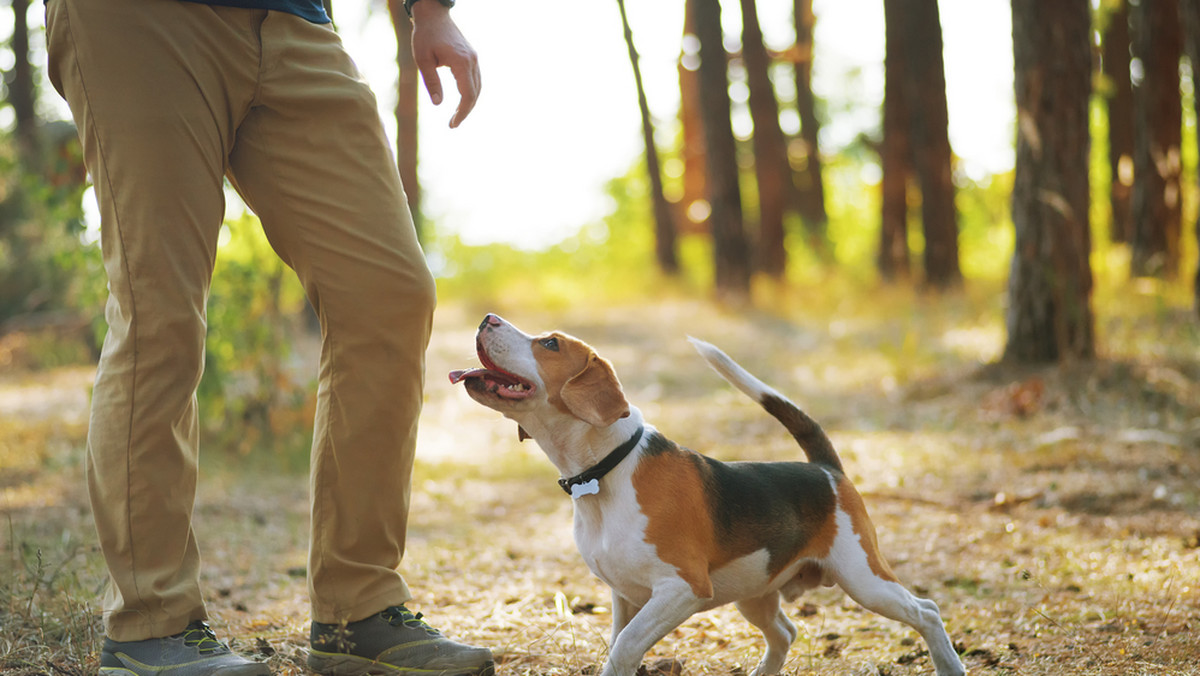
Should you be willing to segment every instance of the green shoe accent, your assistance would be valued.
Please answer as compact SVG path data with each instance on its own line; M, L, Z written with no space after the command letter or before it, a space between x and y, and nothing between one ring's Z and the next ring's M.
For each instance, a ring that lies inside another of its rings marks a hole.
M270 676L271 672L265 664L252 661L234 653L224 644L219 641L205 622L197 620L189 624L183 632L172 636L137 641L121 642L106 638L103 645L99 672L103 676Z
M313 671L326 676L392 675L421 676L494 676L494 664L490 650L453 642L426 623L420 613L413 613L403 605L391 607L366 619L342 625L312 622L308 665Z

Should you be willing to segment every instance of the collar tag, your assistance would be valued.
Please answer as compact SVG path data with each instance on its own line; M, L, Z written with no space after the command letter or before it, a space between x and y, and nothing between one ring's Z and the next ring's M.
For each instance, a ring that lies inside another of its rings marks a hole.
M560 487L574 499L578 499L584 495L599 494L599 480L620 463L637 445L643 434L644 428L640 426L629 439L606 456L598 463L590 468L572 477L563 477L558 480Z
M599 479L592 479L588 481L571 485L570 491L573 499L577 500L586 495L599 493Z

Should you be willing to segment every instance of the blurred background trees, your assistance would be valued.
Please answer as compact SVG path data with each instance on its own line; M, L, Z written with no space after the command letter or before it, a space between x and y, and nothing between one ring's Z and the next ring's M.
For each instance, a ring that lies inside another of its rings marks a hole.
M1072 358L1091 358L1095 353L1091 300L1092 276L1090 267L1089 190L1088 164L1090 149L1088 114L1091 85L1091 51L1090 10L1087 0L1065 0L1046 7L1036 0L1013 0L1013 27L1016 99L1018 112L1017 154L1011 213L1016 234L1008 291L1006 358L1023 362L1041 362Z
M986 277L1005 287L1006 360L1037 363L1089 358L1097 353L1093 293L1096 271L1171 286L1190 274L1200 295L1194 232L1183 220L1198 213L1195 71L1200 0L1071 0L1051 8L1026 0L1012 1L1016 121L1013 170L974 180L961 171L950 142L942 26L937 0L878 0L885 23L884 87L880 128L832 151L823 147L822 129L852 112L853 103L824 101L813 93L813 72L821 70L816 30L821 18L812 0L768 4L762 0L676 0L685 30L678 40L678 120L653 119L637 46L649 37L630 29L623 0L613 1L633 71L627 106L639 110L644 155L608 185L612 207L606 218L538 251L464 245L430 216L420 185L417 100L424 95L410 54L411 28L399 2L390 0L375 11L389 13L396 41L398 69L396 119L397 163L443 296L484 304L505 293L549 304L601 293L628 301L664 289L713 296L736 307L768 304L790 289L816 287L837 276L875 284L910 285L932 295L954 293ZM0 355L5 337L38 333L75 338L89 360L102 334L104 287L95 224L84 217L86 180L72 126L45 101L56 96L40 73L41 5L15 0L6 9L4 114L0 116ZM230 217L213 287L208 373L202 395L215 402L213 428L250 420L268 433L289 423L270 417L280 399L302 401L308 382L292 370L293 345L309 323L302 294L262 240L252 218ZM80 358L79 348L46 347L38 363ZM791 27L790 44L768 44L762 28ZM610 133L605 129L579 129L580 134Z
M660 160L655 138L655 125L650 113L641 71L640 60L628 19L624 0L617 0L625 40L633 73L642 128L647 177L649 181L655 236L655 253L658 266L665 274L672 275L678 272L675 217L665 194Z
M1132 194L1132 271L1138 275L1162 275L1173 277L1179 274L1182 210L1181 174L1182 168L1181 141L1182 112L1179 73L1182 40L1179 8L1176 0L1162 0L1157 2L1137 2L1130 13L1133 56L1141 66L1140 83L1135 87L1133 100L1134 144L1134 178Z
M8 68L3 72L6 126L0 138L0 334L25 329L66 333L83 339L90 352L99 353L90 326L99 321L97 304L103 293L103 281L96 286L101 270L95 244L80 241L83 230L81 199L87 178L73 124L43 117L39 104L42 95L56 96L53 91L44 92L31 45L30 14L42 8L29 0L14 0L9 8L12 31L6 43Z

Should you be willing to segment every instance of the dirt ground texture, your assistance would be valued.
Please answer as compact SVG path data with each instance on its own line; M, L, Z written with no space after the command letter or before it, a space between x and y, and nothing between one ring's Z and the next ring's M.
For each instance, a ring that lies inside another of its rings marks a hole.
M445 379L448 370L476 365L472 335L485 310L495 310L529 333L558 328L586 340L614 364L630 399L657 428L683 445L720 459L795 460L804 456L777 422L711 372L685 339L689 334L712 342L809 411L829 432L877 527L880 547L903 583L936 602L971 674L1200 674L1200 357L1194 322L1171 342L1157 343L1151 327L1121 317L1099 327L1111 349L1095 363L1019 371L991 366L1003 345L1003 326L934 301L902 299L911 305L900 319L864 319L852 307L814 319L802 311L730 313L700 301L663 301L631 307L554 312L460 306L440 307L431 348L404 574L416 597L411 605L451 637L493 648L499 675L567 676L597 673L609 636L609 592L583 565L571 537L571 505L556 484L557 473L532 442L519 443L515 424L476 404ZM0 670L21 674L91 674L98 669L98 596L105 583L83 482L89 368L48 371L0 373ZM238 649L268 661L278 674L303 674L308 621L304 573L308 512L305 476L244 466L215 452L204 460L195 517L213 626ZM800 631L785 667L786 674L932 674L926 647L912 629L862 610L838 589L820 589L788 608ZM741 675L753 669L764 647L761 637L731 606L695 616L657 645L646 658L651 673Z

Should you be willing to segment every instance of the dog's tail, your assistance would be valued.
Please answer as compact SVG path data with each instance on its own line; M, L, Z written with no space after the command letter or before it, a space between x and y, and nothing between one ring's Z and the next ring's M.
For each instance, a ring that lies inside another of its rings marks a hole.
M844 471L840 459L829 438L818 424L784 396L748 372L718 348L701 340L689 337L691 343L717 373L744 393L759 403L769 413L781 422L797 441L806 454L810 462Z

